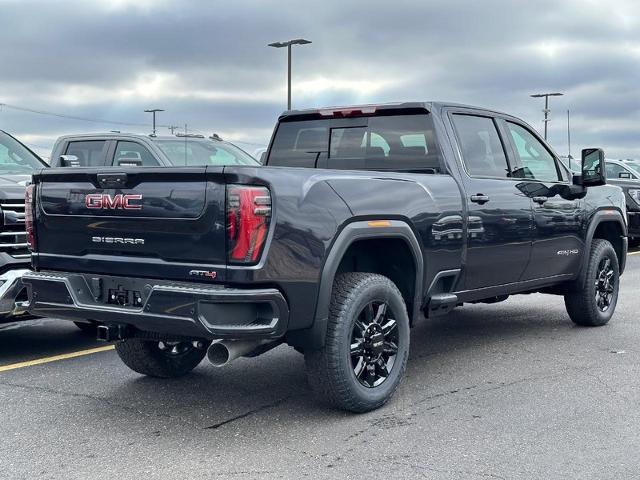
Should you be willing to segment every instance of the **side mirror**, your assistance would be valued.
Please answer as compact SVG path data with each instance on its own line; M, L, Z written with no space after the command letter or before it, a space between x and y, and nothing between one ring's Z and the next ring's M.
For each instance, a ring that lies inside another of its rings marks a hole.
M597 186L606 184L606 179L605 158L603 150L598 148L582 149L581 161L582 176L581 180L582 186L587 187Z
M628 172L619 172L618 177L618 178L623 179L631 179L631 174Z
M60 166L65 167L79 167L80 163L78 157L74 155L61 155L60 158Z

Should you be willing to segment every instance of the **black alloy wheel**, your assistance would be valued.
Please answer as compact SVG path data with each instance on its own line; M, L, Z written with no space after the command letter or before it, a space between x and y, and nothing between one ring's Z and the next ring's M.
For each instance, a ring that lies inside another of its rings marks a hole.
M355 320L351 336L351 361L356 379L364 386L370 388L379 386L387 379L396 359L398 352L398 336L397 323L387 303L379 301L372 301L365 306Z
M606 312L611 306L615 289L615 274L610 257L605 257L599 262L595 284L595 290L596 304L601 312Z

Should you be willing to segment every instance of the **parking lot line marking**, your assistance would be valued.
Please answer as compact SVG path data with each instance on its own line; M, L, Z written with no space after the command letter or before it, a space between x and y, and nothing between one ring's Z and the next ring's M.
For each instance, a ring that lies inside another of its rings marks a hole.
M112 350L115 348L112 344L107 346L104 346L80 351L48 357L12 364L0 366L0 372L3 372L28 367L74 358Z

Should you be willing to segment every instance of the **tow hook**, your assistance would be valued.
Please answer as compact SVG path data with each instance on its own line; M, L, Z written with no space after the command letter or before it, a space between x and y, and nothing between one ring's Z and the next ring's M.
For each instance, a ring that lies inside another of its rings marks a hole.
M97 340L99 341L110 342L124 339L128 337L127 326L125 325L115 325L97 325Z

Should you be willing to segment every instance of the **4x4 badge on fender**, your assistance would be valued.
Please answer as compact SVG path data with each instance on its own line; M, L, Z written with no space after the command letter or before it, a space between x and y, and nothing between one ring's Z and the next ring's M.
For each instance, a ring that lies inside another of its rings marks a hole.
M571 249L569 250L561 250L557 251L557 255L562 256L567 256L580 254L578 249Z

